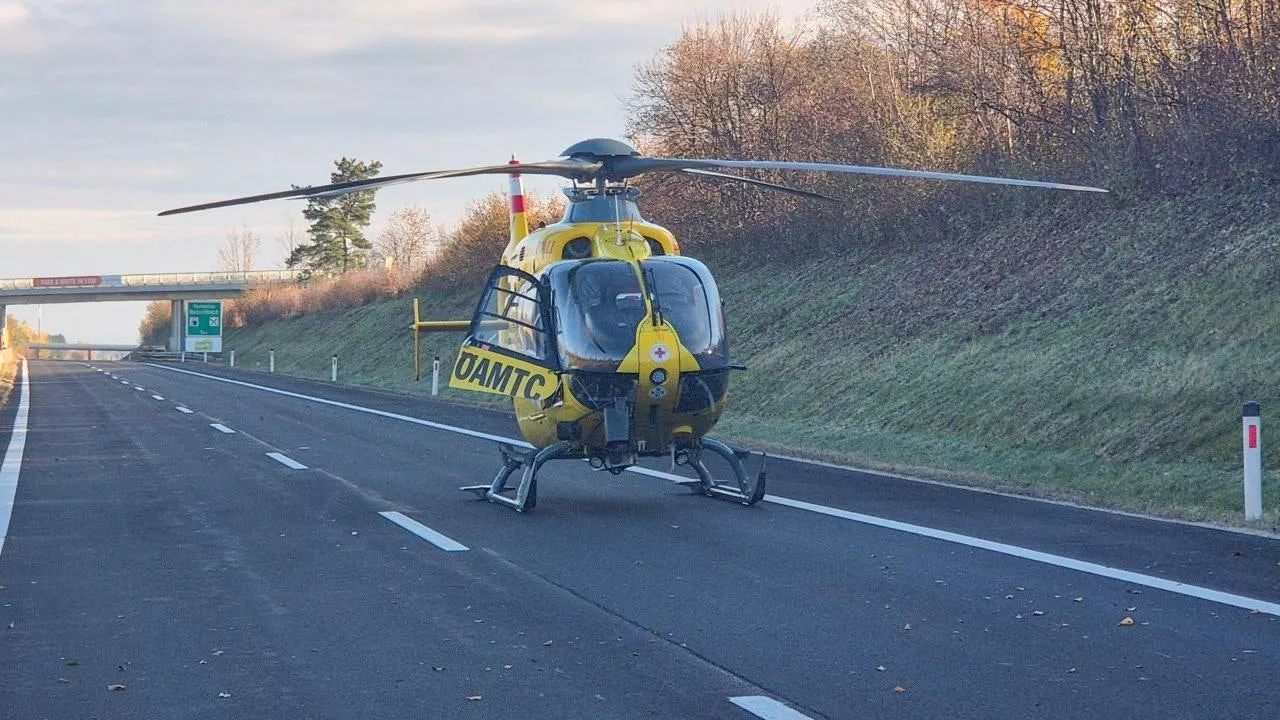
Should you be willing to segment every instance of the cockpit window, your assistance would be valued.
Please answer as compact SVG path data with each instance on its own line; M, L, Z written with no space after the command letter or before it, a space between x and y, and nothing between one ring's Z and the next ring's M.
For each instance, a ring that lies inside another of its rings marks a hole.
M708 269L701 263L690 258L670 256L647 259L641 263L649 289L663 319L675 329L685 347L697 358L702 369L707 370L728 366L728 349L721 303L715 283Z
M666 321L676 330L686 348L696 356L704 370L728 364L723 320L718 294L710 274L702 264L689 258L667 256L642 261L643 285L631 263L613 260L587 260L558 263L547 270L553 293L557 321L558 347L562 366L566 368L612 370L630 353L635 344L637 326L647 316L643 293L650 292Z
M608 260L564 263L553 266L551 274L557 314L557 330L565 345L561 352L561 360L565 367L601 369L612 369L628 354L635 343L636 329L646 312L640 282L635 272L628 263Z

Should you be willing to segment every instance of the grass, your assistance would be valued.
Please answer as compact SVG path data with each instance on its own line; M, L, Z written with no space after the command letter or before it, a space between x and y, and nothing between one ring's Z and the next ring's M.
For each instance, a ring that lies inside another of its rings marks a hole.
M1280 247L1280 218L1262 192L1232 191L1189 198L1023 218L951 244L855 249L846 258L813 257L766 264L746 254L707 257L722 287L736 359L751 367L732 381L730 406L717 431L748 446L1114 508L1199 520L1241 523L1240 408L1247 399L1262 403L1265 427L1280 419L1280 268L1271 259ZM327 378L329 355L339 353L343 381L415 394L429 392L429 383L412 381L411 302L404 298L235 331L226 338L239 364L265 367L267 347L276 347L281 372ZM439 319L469 317L479 288L465 293L425 293L424 315ZM457 335L428 336L423 357L440 356L447 369L456 349ZM1280 526L1276 478L1267 479L1265 527ZM1269 443L1264 466L1280 466L1280 443ZM476 403L477 397L445 389L445 398Z

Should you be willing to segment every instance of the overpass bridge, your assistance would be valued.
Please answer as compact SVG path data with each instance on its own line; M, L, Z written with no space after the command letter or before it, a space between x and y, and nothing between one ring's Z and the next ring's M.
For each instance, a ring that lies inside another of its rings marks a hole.
M299 270L271 271L246 271L42 277L0 279L0 328L5 325L6 305L18 305L120 301L139 301L168 300L172 302L172 316L170 338L171 349L180 349L183 330L183 300L240 298L248 289L261 286L302 282L304 278Z
M40 358L41 351L84 351L88 353L88 359L93 360L93 352L130 353L143 349L137 345L106 344L96 343L31 343L26 347L34 352L36 360Z

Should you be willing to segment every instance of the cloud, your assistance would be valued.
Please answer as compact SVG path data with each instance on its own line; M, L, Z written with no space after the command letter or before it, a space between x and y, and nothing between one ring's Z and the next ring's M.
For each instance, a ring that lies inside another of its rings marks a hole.
M0 3L0 26L17 24L21 23L30 17L30 12L25 6L20 3L12 2Z

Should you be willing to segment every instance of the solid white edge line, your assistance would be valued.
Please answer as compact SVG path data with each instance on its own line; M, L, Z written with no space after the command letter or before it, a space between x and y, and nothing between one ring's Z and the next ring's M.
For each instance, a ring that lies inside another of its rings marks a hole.
M397 511L383 511L378 514L413 534L429 542L442 550L450 552L468 551L469 548L440 533L429 528Z
M968 485L907 475L886 471L802 458L784 454L770 452L768 457L782 460L849 472L854 472L970 492L1004 497L1017 500L1057 506L1169 524L1201 528L1250 536L1280 539L1280 534L1259 529L1217 525L1212 523L1157 516L1110 508L1098 507L1071 501L1017 494L992 488Z
M276 461L292 469L306 469L308 467L279 452L268 452L266 455Z
M193 414L193 411L183 406L175 406L175 410L185 414Z
M764 720L813 720L807 716L774 699L764 696L740 696L727 698L731 703Z
M766 494L763 500L776 504L834 517L985 550L1094 575L1259 612L1280 616L1280 603L1274 603L1089 562L960 534L901 522Z
M11 436L3 459L0 463L0 553L2 553L16 496L16 491L21 469L26 441L30 404L29 375L27 361L23 358L21 370L21 384L17 408L13 423Z
M1260 600L1097 564L950 532L891 520L767 494L764 501L802 510L977 548L1042 563L1249 610L1280 616L1280 604ZM529 443L402 415L211 375L148 363L154 367L366 413L413 423L469 436L531 448ZM689 478L635 466L627 469L637 474L686 483Z
M210 427L222 433L227 434L235 434L236 431L222 424L218 423L211 423Z
M164 397L157 394L153 394L151 397L155 400L159 401L163 401Z

